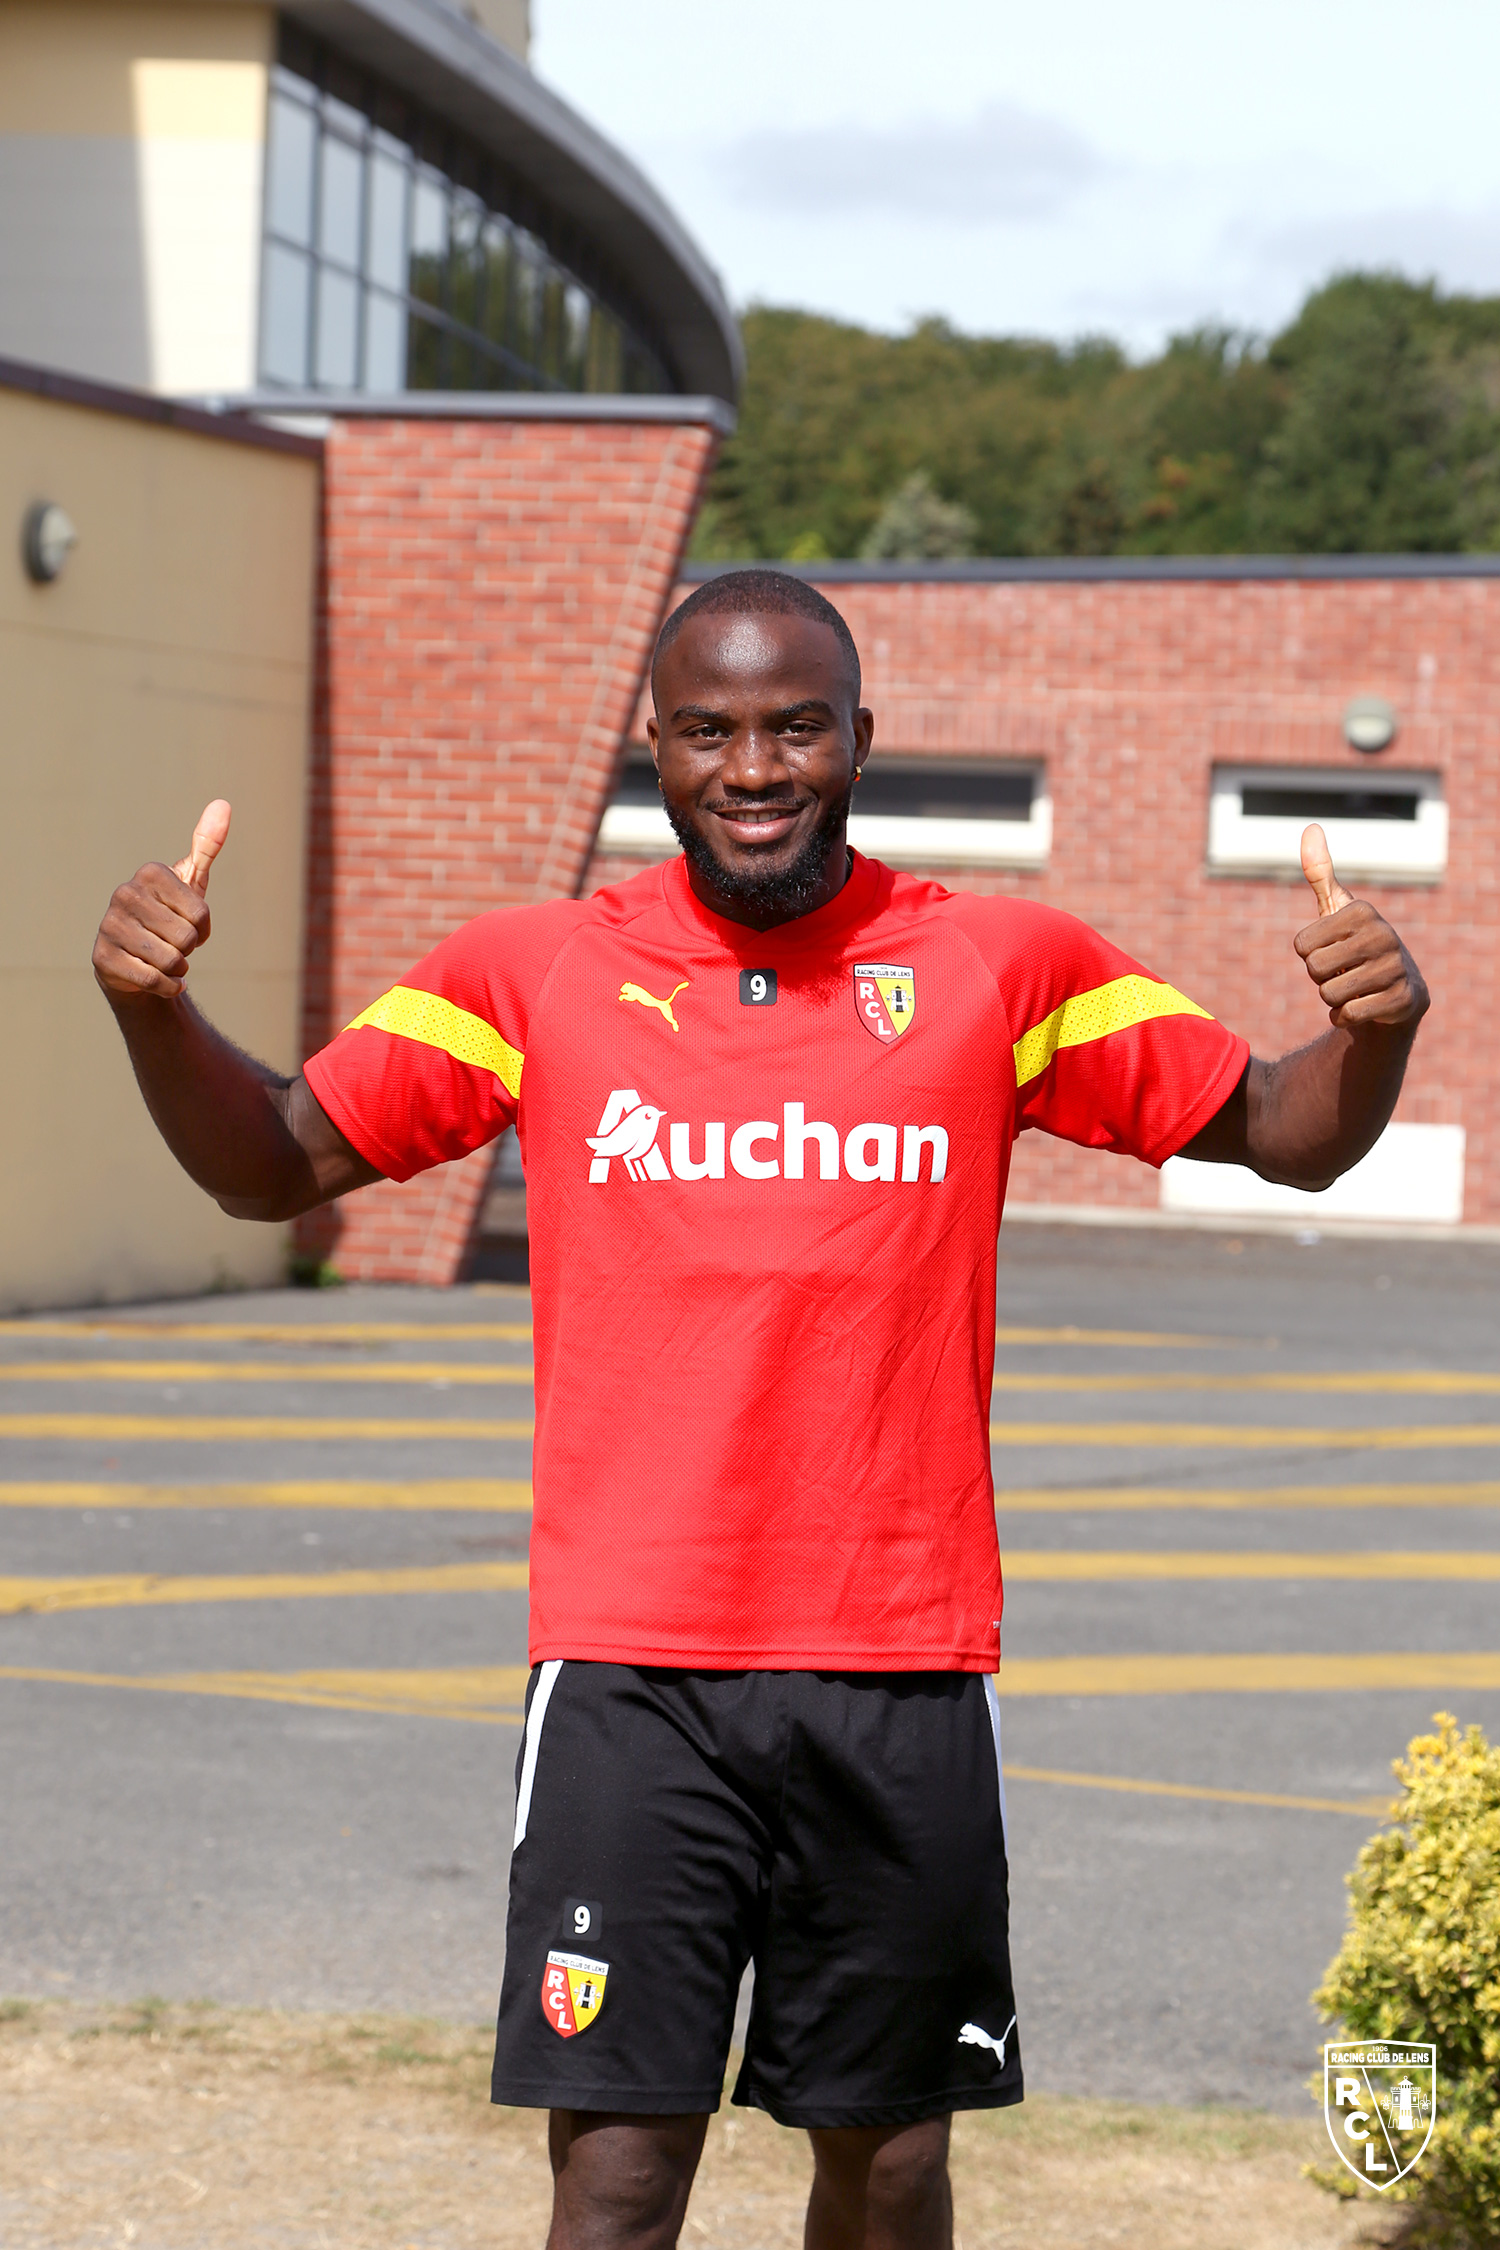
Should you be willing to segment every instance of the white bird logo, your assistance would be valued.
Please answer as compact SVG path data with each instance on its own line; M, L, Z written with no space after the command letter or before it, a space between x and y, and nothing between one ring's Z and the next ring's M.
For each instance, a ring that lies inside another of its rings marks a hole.
M958 2035L958 2043L978 2046L990 2050L995 2056L999 2065L1004 2067L1006 2043L1016 2021L1014 2013L998 2040L974 2023L965 2023Z
M623 1159L632 1178L640 1179L645 1177L640 1165L654 1144L663 1112L660 1108L647 1104L641 1104L625 1113L608 1133L597 1136L585 1136L596 1157L607 1159L617 1157Z

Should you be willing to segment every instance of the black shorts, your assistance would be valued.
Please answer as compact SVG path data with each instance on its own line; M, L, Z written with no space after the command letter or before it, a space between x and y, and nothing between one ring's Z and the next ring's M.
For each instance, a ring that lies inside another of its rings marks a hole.
M1008 1949L1008 1902L998 1717L992 1684L982 1674L697 1672L568 1661L534 1671L517 1774L517 1823L492 2095L497 2103L642 2114L681 2114L718 2108L744 1966L753 1958L756 1975L745 2056L732 2099L804 2128L892 2124L1021 2101L1022 2079Z

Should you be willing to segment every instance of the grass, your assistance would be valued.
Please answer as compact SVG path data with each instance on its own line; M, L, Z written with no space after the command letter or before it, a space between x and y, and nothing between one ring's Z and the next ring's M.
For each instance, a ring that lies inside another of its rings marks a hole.
M0 2000L0 2243L13 2250L541 2250L550 2200L543 2115L488 2105L489 2031L407 2017L304 2015L166 2003L154 1998L115 2008ZM960 2250L1347 2250L1370 2241L1371 2205L1340 2206L1307 2184L1301 2167L1320 2153L1321 2122L1224 2109L1179 2110L1041 2097L1016 2110L963 2115L955 2122L953 2169ZM798 2250L809 2167L805 2138L727 2105L713 2121L683 2240L694 2250Z

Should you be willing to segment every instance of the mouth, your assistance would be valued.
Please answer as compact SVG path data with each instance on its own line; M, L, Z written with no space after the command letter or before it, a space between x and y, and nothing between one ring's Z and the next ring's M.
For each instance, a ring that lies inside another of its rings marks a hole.
M742 846L769 848L790 838L807 809L806 803L772 803L741 805L724 803L704 806L702 810L729 839Z

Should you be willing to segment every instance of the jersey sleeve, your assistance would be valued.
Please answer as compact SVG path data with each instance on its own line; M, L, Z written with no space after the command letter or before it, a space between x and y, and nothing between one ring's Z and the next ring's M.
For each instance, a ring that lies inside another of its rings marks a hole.
M1012 1029L1016 1093L1016 1130L1037 1129L1081 1145L1129 1154L1157 1167L1183 1147L1221 1108L1245 1071L1250 1047L1193 1000L1157 977L1072 915L1028 903L1017 907L999 978Z
M469 1153L497 1137L517 1117L530 1019L540 987L579 910L573 901L556 901L543 906L494 911L455 931L362 1012L303 1068L314 1097L353 1146L382 1173L398 1182Z

